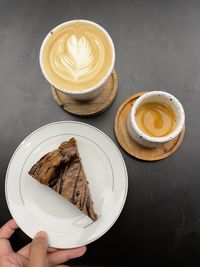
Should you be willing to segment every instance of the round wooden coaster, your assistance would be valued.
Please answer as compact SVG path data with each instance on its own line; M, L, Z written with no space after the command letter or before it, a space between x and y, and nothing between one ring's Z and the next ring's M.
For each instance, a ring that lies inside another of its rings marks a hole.
M146 92L138 92L133 95L123 102L123 103L119 108L115 116L115 127L114 125L115 133L116 137L119 143L126 152L131 155L139 159L147 161L154 161L163 159L169 156L177 150L181 143L182 143L185 131L185 127L182 131L177 137L167 143L156 148L147 148L140 145L132 139L128 133L126 124L128 115L130 112L131 107L135 100L143 94Z
M52 85L51 90L52 94L57 104L61 107L66 111L72 114L80 116L93 116L99 114L103 112L110 107L114 100L117 92L118 84L118 79L117 74L115 70L114 69L111 75L105 85L102 91L98 96L91 100L87 101L77 101L73 99L69 96L61 92L54 87Z

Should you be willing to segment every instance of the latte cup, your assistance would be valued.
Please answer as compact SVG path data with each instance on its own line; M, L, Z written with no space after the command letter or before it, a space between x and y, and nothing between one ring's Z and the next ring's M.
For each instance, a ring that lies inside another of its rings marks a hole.
M60 24L50 31L44 39L40 49L39 60L41 69L44 76L50 84L63 93L68 95L74 99L80 101L86 101L95 97L100 93L111 74L113 70L115 62L115 50L113 42L107 31L102 27L96 23L88 20L72 20Z
M147 147L152 148L157 147L166 143L175 138L179 135L183 128L185 123L185 115L184 110L179 100L172 95L168 93L161 91L152 91L146 93L138 98L133 104L130 112L127 119L127 129L129 134L131 138L141 145ZM160 137L154 137L147 134L143 131L139 127L136 121L136 113L139 108L143 105L147 103L151 103L153 102L162 103L168 105L173 111L175 115L176 119L175 125L172 131L168 134L164 136Z

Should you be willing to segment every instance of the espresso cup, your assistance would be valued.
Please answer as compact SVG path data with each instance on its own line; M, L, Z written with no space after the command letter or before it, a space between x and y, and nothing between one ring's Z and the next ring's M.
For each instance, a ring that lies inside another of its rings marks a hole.
M172 95L168 93L161 91L152 91L146 93L138 98L133 104L130 112L127 119L127 129L130 136L138 143L143 146L148 147L157 147L168 142L178 136L182 130L184 126L185 122L185 115L184 110L179 100Z
M113 70L115 61L115 50L113 42L106 30L96 23L86 20L73 20L62 23L50 31L45 38L41 46L39 58L42 73L49 83L62 92L77 100L88 100L94 97L100 93L104 85L110 76Z

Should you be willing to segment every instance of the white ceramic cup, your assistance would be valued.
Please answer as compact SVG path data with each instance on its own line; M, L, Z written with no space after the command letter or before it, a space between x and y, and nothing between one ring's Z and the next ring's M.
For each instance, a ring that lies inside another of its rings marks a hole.
M180 133L184 126L185 122L185 115L184 110L179 100L172 95L168 93L161 91L152 91L146 93L138 98L133 104L131 110L127 119L127 129L130 136L138 143L146 147L156 147L165 143L173 139L180 134ZM141 130L138 126L136 122L135 115L137 110L142 104L150 102L156 102L154 101L165 103L169 105L173 110L176 115L176 125L173 131L169 134L165 136L161 137L153 137L148 135L142 131Z
M94 22L87 20L83 20L79 19L77 20L73 20L65 22L57 26L49 32L43 41L43 42L40 49L39 60L41 69L43 74L47 81L57 89L73 98L73 99L81 101L86 101L91 99L98 95L100 93L111 74L113 70L115 62L115 50L113 42L110 36L106 30L101 26ZM45 71L43 64L42 57L43 49L45 44L51 36L52 35L51 33L56 31L60 28L64 26L75 22L81 22L90 24L94 26L103 32L104 35L106 36L111 48L112 52L112 62L105 76L94 86L93 87L78 91L79 90L65 90L61 88L52 82Z

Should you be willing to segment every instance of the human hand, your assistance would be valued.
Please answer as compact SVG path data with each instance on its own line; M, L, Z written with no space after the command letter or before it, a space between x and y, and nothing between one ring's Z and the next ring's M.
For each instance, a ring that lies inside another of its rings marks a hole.
M15 253L12 249L9 239L18 227L14 220L10 220L4 225L0 229L0 267L56 267L61 266L60 264L69 260L75 258L82 256L86 251L86 247L84 246L79 248L63 250L56 249L52 248L48 248L48 238L46 232L39 232L35 237L32 242Z

